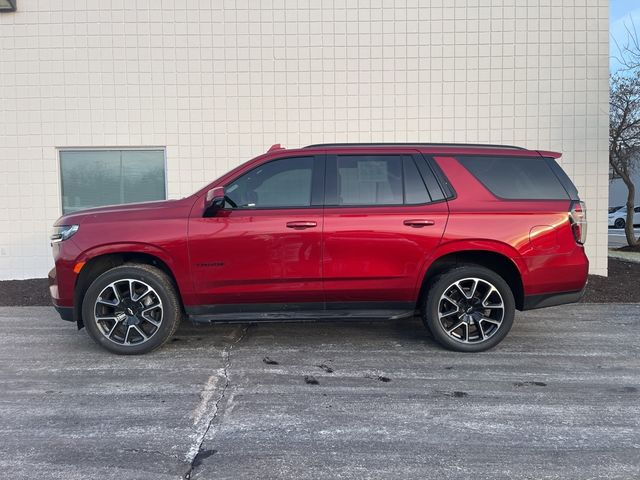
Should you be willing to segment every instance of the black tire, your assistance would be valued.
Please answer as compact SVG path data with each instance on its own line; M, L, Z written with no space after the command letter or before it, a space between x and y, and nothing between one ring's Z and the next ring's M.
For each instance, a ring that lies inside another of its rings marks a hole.
M625 220L621 218L619 218L614 221L614 227L620 229L624 228L626 224Z
M112 353L124 355L132 355L148 353L164 344L176 331L182 318L180 303L176 290L170 278L158 268L144 264L126 264L111 269L96 278L85 293L82 308L83 321L88 333L95 342ZM103 306L103 302L98 302L98 296L105 291L110 292L114 295L114 304L116 296L123 301L116 306ZM103 331L120 322L119 331L126 332L123 343L119 340L116 333L109 340ZM113 309L104 315L114 315L113 323L99 323L96 319L96 312L100 313L100 308ZM141 312L145 308L144 301L148 301L150 305L157 304L152 325ZM128 316L119 310L125 302L131 300L130 305L140 304L138 313ZM134 282L134 293L136 288L141 291L138 302L133 301L133 293L127 298L126 282L130 279ZM126 322L141 322L134 324L140 329L130 335L131 339L138 339L138 343L125 343L129 338L129 332L133 327ZM142 295L144 286L151 287L152 291L148 296ZM119 297L110 286L115 282L120 293ZM144 340L143 334L148 334L148 339ZM117 320L124 315L126 320ZM150 295L153 299L143 300Z
M515 301L511 289L502 277L493 271L481 266L469 264L453 268L434 278L429 289L426 293L421 310L423 321L437 342L447 349L463 352L480 352L494 347L505 338L512 326L515 314ZM465 284L474 289L470 299L454 284L459 281L464 290ZM443 323L449 322L448 327L460 324L459 328L448 334ZM483 298L476 298L475 295L482 297L491 290L487 285L494 287L499 296L494 292L489 294L485 303ZM443 298L444 293L452 293L446 297L460 298L456 303ZM476 341L464 342L465 330L467 340L472 338L471 332L480 339ZM440 309L450 304L451 314ZM479 279L473 288L474 283L472 279ZM494 325L501 316L499 325ZM467 325L461 324L466 319ZM502 312L498 306L503 305ZM443 320L439 319L442 312ZM484 313L489 313L485 318Z

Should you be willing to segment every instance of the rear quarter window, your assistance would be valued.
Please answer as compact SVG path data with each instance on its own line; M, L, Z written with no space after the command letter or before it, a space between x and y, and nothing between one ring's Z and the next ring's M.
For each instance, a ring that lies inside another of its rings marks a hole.
M478 156L461 156L456 159L489 190L497 197L505 199L527 199L542 200L569 199L569 195L556 174L548 164L546 159L541 157L500 157Z

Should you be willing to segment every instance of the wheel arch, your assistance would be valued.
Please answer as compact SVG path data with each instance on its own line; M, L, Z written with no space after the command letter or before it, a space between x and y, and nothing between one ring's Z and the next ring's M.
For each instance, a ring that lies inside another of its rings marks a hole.
M84 325L82 315L82 301L87 290L93 281L101 274L115 267L131 263L136 263L150 265L157 267L169 277L178 295L180 302L180 308L184 311L180 289L174 273L168 261L164 259L164 255L155 251L143 250L138 246L133 248L122 245L121 250L105 252L101 251L83 254L82 261L86 262L82 268L76 279L73 302L74 317L80 330Z
M512 291L517 309L522 310L524 306L524 287L522 277L522 270L525 266L519 266L514 259L503 251L499 252L494 249L470 249L450 251L433 258L422 277L417 299L419 303L430 287L435 277L444 272L456 266L463 264L473 264L482 266L493 271L502 277L507 283Z

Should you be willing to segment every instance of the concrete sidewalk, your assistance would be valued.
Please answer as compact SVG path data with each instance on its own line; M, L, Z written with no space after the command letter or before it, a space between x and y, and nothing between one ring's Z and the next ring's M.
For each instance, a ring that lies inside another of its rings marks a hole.
M118 357L102 351L75 325L57 320L52 308L0 308L0 470L5 478L116 479L213 478L217 479L268 478L314 479L321 478L484 478L633 479L640 470L640 305L596 305L580 304L518 314L513 331L498 348L482 354L460 354L443 350L430 339L418 321L342 323L237 325L208 327L183 326L175 339L159 351L140 357ZM306 384L304 376L313 376L319 384ZM265 364L264 356L278 363Z

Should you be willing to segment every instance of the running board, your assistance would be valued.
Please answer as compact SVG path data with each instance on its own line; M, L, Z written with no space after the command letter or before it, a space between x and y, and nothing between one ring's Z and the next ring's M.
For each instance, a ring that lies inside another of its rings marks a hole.
M266 322L327 321L325 320L344 321L357 320L361 321L366 320L396 320L411 317L415 314L415 310L387 310L376 309L372 310L343 310L291 311L243 312L207 313L192 314L188 314L188 319L195 323L227 323Z

